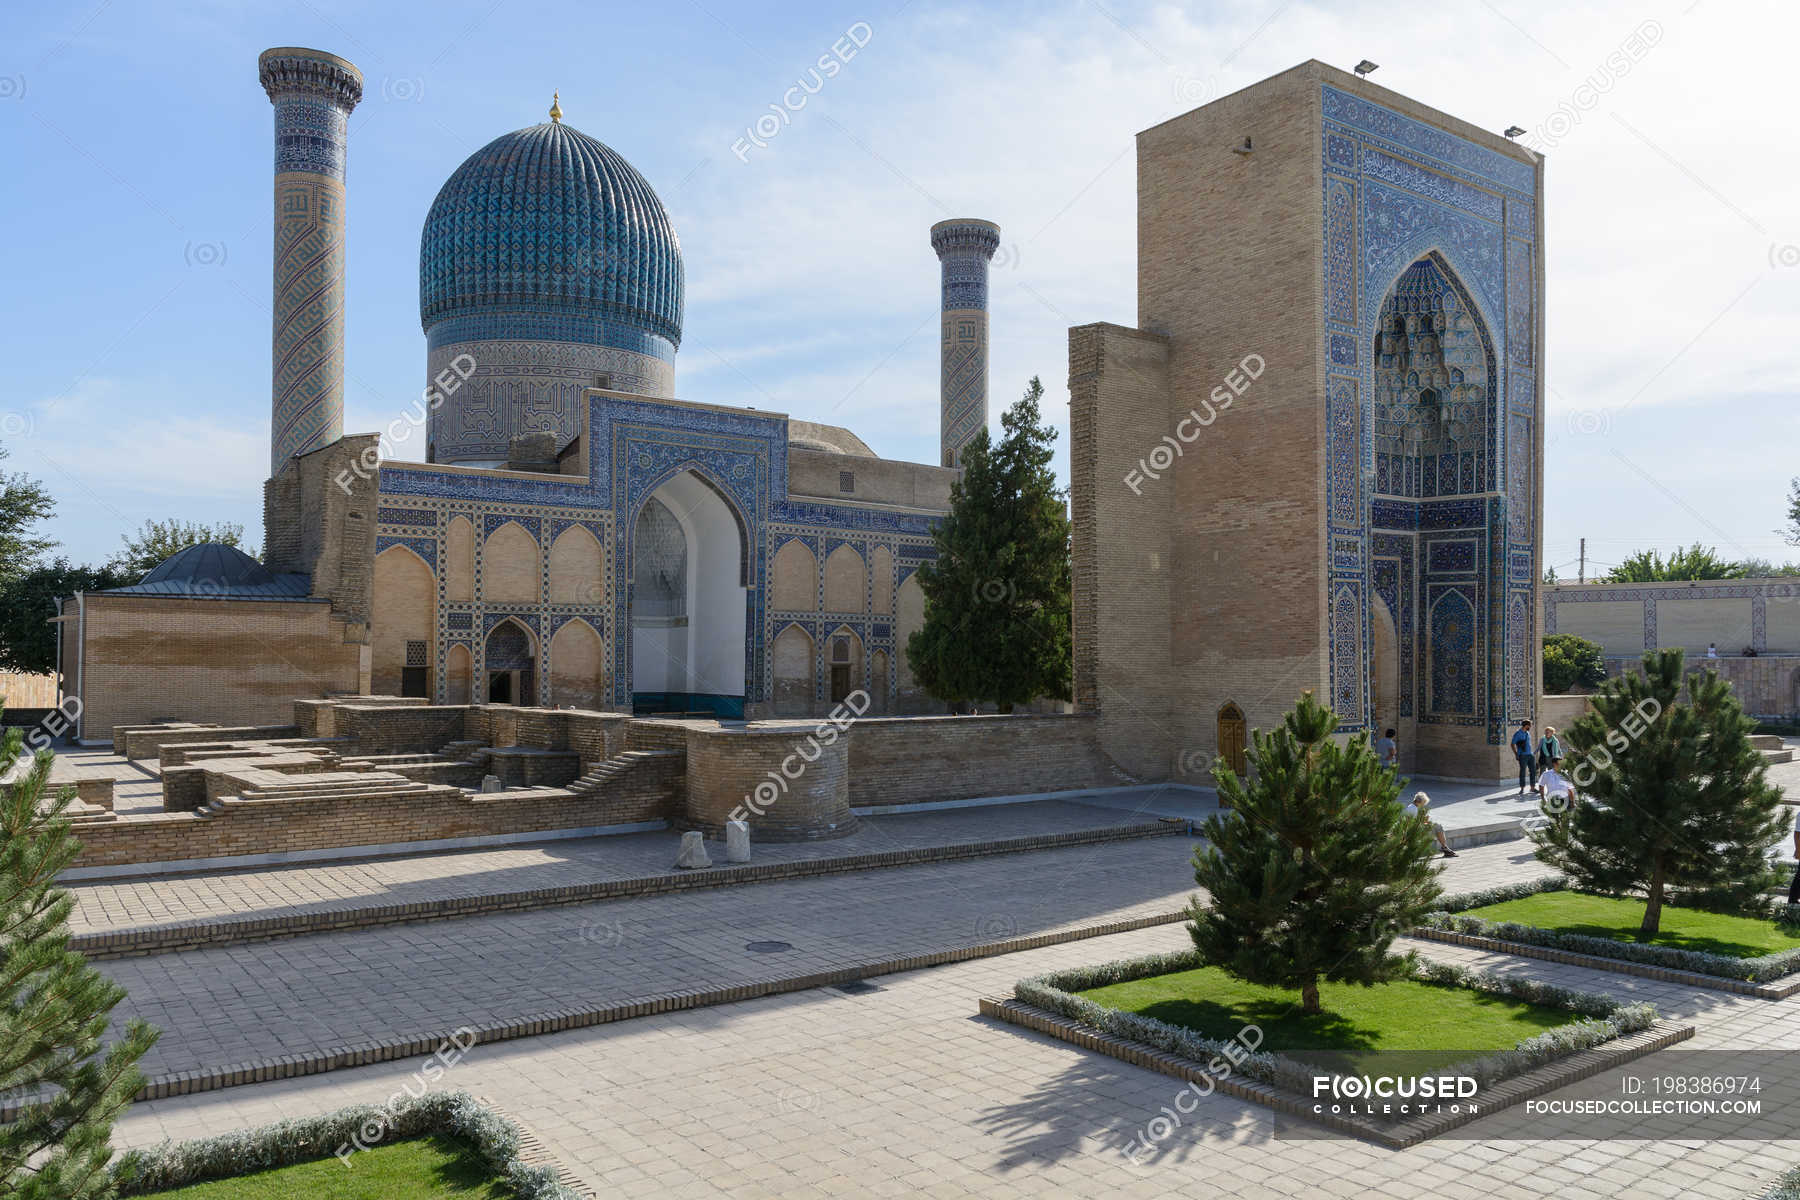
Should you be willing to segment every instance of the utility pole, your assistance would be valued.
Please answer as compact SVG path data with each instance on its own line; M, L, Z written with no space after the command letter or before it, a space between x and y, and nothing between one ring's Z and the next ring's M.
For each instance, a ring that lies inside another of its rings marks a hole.
M1585 537L1581 537L1580 542L1578 576L1578 583L1585 583Z

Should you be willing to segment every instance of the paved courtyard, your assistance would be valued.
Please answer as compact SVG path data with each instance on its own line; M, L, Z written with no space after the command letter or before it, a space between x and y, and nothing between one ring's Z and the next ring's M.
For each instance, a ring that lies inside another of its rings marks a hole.
M976 998L1005 991L1017 977L1057 967L1183 946L1181 927L1171 926L880 978L879 990L854 996L826 989L474 1048L442 1083L489 1097L517 1117L600 1195L694 1197L961 1196L1284 1197L1745 1197L1800 1158L1800 1137L1779 1144L1443 1140L1398 1153L1339 1138L1276 1140L1267 1110L1216 1094L1136 1168L1120 1150L1174 1101L1177 1081L978 1017ZM356 1103L377 1103L413 1078L414 1061L135 1105L117 1129L121 1142L136 1145L193 1137ZM1651 1001L1700 1027L1698 1045L1786 1045L1800 1034L1800 1007L1423 944L1434 958L1494 965Z
M712 1196L1533 1197L1751 1197L1800 1159L1800 1133L1781 1143L1519 1139L1509 1113L1485 1118L1474 1139L1444 1138L1401 1152L1335 1136L1292 1137L1261 1107L1215 1094L1134 1166L1121 1151L1174 1103L1176 1080L978 1016L977 1001L1032 973L1188 945L1177 915L1193 892L1189 836L1160 836L175 951L99 963L130 991L119 1015L143 1016L164 1031L144 1067L153 1080L380 1044L707 989L746 987L779 993L477 1045L439 1084L487 1097L521 1121L598 1196ZM76 885L76 928L91 933L169 923L343 910L667 873L673 835L654 834ZM1210 812L1208 796L1124 796L879 817L842 842L756 848L759 862L948 845L1042 832L1079 834ZM384 1098L414 1078L420 1059L393 1061L134 1104L117 1127L121 1146L189 1138ZM1649 1001L1699 1031L1690 1047L1782 1051L1800 1041L1800 999L1778 1002L1428 943L1412 943L1421 953ZM1461 891L1542 874L1524 841L1475 846L1441 863L1446 890ZM1446 825L1479 823L1515 805L1514 790L1428 783ZM829 971L865 977L865 987L782 990L782 982ZM895 964L932 957L962 960L910 971ZM121 788L154 791L147 772ZM1018 950L1019 939L1072 938ZM748 948L763 941L790 946L772 954Z

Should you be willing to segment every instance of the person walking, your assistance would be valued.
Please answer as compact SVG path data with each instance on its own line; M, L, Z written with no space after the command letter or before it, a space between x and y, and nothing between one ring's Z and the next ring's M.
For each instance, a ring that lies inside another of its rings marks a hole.
M1519 794L1523 795L1535 787L1537 774L1536 755L1531 732L1531 723L1529 719L1520 720L1519 726L1511 738L1511 746L1517 760L1519 769Z

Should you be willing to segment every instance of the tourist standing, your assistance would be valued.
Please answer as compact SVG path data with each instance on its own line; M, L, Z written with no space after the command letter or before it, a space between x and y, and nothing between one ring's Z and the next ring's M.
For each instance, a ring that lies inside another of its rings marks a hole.
M1539 742L1537 764L1540 774L1547 768L1552 767L1563 754L1556 728L1546 724L1543 735Z
M1517 760L1519 769L1519 794L1522 795L1535 786L1537 772L1535 748L1533 744L1530 719L1521 721L1511 740L1511 746Z
M1788 904L1800 903L1800 862L1796 862L1795 878L1790 885L1788 896ZM1794 841L1796 857L1800 861L1800 810L1797 810L1796 815L1794 834Z
M1382 765L1391 768L1397 767L1397 751L1396 730L1388 727L1382 737L1376 740L1373 747Z

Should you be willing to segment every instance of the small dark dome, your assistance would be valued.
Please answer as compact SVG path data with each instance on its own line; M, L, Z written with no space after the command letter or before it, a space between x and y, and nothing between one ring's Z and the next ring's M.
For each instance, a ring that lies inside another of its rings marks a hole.
M275 584L276 578L266 567L237 548L219 543L201 543L184 548L167 558L144 577L140 584L180 584L197 585L195 590L218 591Z

